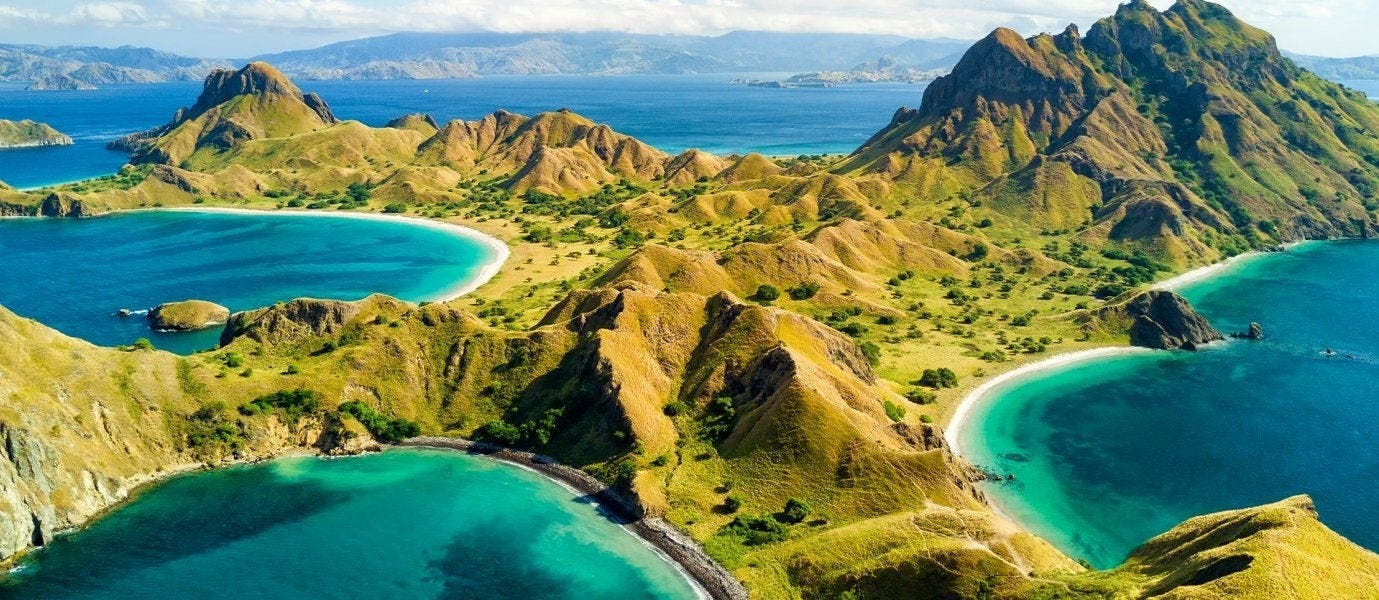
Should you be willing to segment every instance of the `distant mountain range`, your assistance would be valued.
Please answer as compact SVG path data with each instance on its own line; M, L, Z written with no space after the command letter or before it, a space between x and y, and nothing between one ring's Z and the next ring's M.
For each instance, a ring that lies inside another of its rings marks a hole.
M402 33L337 43L314 49L259 56L254 59L272 63L295 77L325 79L429 78L483 75L792 72L850 68L883 55L907 63L948 67L955 63L971 42L945 39L912 39L896 36L855 34L802 34L759 32L733 32L719 36L649 35L614 33L525 34L468 34Z
M817 75L830 82L916 79L918 74L949 71L972 42L952 39L919 39L888 35L739 31L716 36L630 34L609 32L579 33L400 33L335 43L313 49L262 55L251 59L270 62L294 78L355 80L460 78L493 75L579 74L786 73ZM139 47L42 46L0 44L0 81L34 82L30 89L86 89L111 84L203 79L214 68L241 65L249 59L211 59L190 57ZM1379 79L1379 57L1331 58L1289 54L1298 64L1330 79ZM867 69L865 65L882 63L886 68Z
M151 49L128 46L113 48L86 46L49 46L0 44L0 81L45 82L50 85L61 82L68 86L86 85L93 86L120 83L139 83L175 80L201 80L214 68L230 65L229 61L192 58Z
M1284 52L1285 55L1299 65L1322 77L1333 80L1379 79L1379 55L1364 56L1348 58L1338 58L1315 56Z

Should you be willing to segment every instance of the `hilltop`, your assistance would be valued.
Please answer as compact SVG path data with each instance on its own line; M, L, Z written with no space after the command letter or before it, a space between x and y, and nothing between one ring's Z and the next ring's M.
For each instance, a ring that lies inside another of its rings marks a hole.
M72 145L73 141L70 137L58 131L47 124L28 120L14 121L0 119L0 149L30 147Z
M1042 231L1070 231L1089 243L1120 242L1176 264L1215 259L1267 241L1358 235L1373 225L1374 187L1379 180L1379 150L1372 132L1379 123L1379 110L1362 95L1339 87L1295 66L1279 53L1271 36L1240 21L1223 8L1202 1L1186 0L1161 13L1142 0L1121 6L1116 15L1097 22L1084 39L1075 28L1026 40L1008 30L998 30L972 48L950 75L932 83L918 109L898 111L891 125L858 150L840 170L882 174L918 194L936 197L956 195L970 204L980 201L992 217L1015 221L1013 234L1025 236Z
M508 242L513 256L492 282L464 299L418 306L379 296L356 302L303 299L232 315L220 349L182 358L154 351L98 349L0 312L0 334L9 336L0 363L26 404L0 420L17 431L43 468L14 468L3 538L12 550L46 539L49 528L79 524L134 483L189 463L254 458L301 445L337 451L345 441L422 434L466 437L548 453L630 493L648 514L665 516L763 598L891 597L1270 597L1290 580L1309 581L1294 597L1346 597L1371 589L1375 557L1323 527L1305 500L1194 519L1147 544L1116 571L1091 572L990 509L975 483L988 475L949 451L939 426L964 394L1005 369L1064 350L1133 343L1177 347L1214 339L1215 332L1175 295L1139 291L1178 270L1299 236L1338 237L1371 225L1375 106L1288 63L1267 37L1211 3L1184 0L1163 13L1136 1L1090 29L1027 39L1002 29L976 44L921 100L849 157L717 156L692 149L675 157L567 110L440 123L425 115L406 115L381 128L335 119L324 100L303 92L276 68L260 62L211 74L200 97L160 128L132 141L135 163L111 177L31 192L0 191L0 208L12 213L82 215L148 206L228 205L264 209L376 211L464 223Z

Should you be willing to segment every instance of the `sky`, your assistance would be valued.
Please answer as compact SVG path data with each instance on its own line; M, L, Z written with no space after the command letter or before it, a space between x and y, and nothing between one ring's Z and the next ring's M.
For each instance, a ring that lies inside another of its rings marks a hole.
M402 31L474 32L619 31L642 33L718 34L734 30L891 33L911 37L978 38L1000 25L1028 34L1060 30L1070 22L1085 27L1114 11L1118 0L749 0L0 0L0 42L56 45L145 46L197 57L245 58L259 54L321 46L331 42ZM1378 54L1379 0L1223 0L1224 4L1250 23L1274 33L1283 49L1332 57ZM1162 9L1172 0L1150 0Z

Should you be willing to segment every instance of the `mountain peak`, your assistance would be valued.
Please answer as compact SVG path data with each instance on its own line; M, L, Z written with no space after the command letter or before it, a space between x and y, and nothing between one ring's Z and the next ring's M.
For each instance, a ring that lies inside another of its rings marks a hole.
M134 151L133 162L180 163L204 148L220 151L229 150L248 140L285 136L315 130L338 122L325 101L315 94L304 94L280 71L267 63L252 62L237 70L217 69L206 77L202 91L193 107L179 110L168 124L154 130L128 138L124 143Z

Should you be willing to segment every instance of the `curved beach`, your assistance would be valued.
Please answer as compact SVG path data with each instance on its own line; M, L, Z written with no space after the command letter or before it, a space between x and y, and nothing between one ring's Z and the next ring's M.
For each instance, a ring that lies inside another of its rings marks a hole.
M423 436L402 441L399 446L445 449L484 456L533 471L577 493L587 496L623 522L622 527L645 542L683 574L701 596L718 600L747 600L746 588L722 566L712 559L696 542L661 518L646 516L637 504L583 471L560 463L554 459L546 456L458 438L430 437Z
M959 404L945 429L945 439L954 454L961 455L961 433L973 410L1002 386L1015 380L1066 367L1075 364L1113 356L1120 356L1154 351L1146 348L1126 347L1116 346L1090 349L1059 354L1049 358L1025 365L1001 374L982 384L967 394Z

